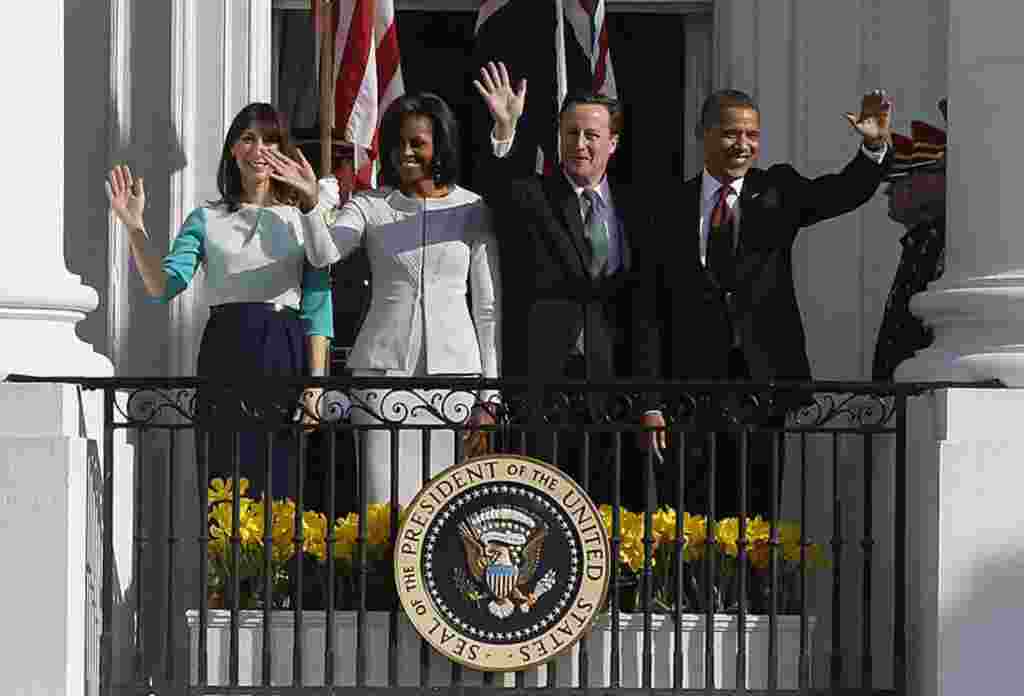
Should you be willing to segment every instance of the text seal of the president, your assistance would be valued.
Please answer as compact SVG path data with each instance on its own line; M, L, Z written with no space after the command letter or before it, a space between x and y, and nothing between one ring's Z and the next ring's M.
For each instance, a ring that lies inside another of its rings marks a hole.
M600 513L584 490L562 471L535 459L512 455L488 455L470 459L434 477L411 502L397 538L394 558L396 583L403 608L421 636L451 660L482 671L519 671L543 663L566 651L581 638L604 603L608 584L610 550Z

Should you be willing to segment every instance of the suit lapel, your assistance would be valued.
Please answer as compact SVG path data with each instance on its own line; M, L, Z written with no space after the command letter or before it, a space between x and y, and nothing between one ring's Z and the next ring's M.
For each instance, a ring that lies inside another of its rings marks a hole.
M682 198L685 206L681 218L683 222L683 228L680 232L679 247L682 260L698 268L703 268L700 257L700 233L702 175L698 175L692 179L686 182L683 187Z
M616 219L616 225L618 233L617 245L618 245L621 263L621 271L629 271L632 267L632 248L633 240L630 228L626 221L638 222L637 216L634 212L632 201L632 188L614 184L610 179L608 183L612 198Z
M567 234L557 236L556 242L564 259L586 276L591 258L591 251L585 236L579 208L579 201L562 172L558 171L544 178L545 189L551 208L555 213Z
M759 170L751 168L745 176L739 202L740 208L740 223L739 238L737 242L737 259L743 259L753 246L756 246L756 236L759 222L758 218L759 204L757 200L762 194L764 187L764 183Z

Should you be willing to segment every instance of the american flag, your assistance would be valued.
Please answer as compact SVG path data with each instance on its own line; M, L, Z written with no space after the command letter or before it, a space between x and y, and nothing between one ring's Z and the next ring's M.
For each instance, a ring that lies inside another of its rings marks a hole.
M356 174L356 188L367 188L375 185L380 120L388 106L404 93L394 5L394 0L338 0L330 4L333 10L329 26L334 28L335 127L343 133L344 140L353 144ZM314 0L314 22L323 22L324 8L316 8L323 0Z

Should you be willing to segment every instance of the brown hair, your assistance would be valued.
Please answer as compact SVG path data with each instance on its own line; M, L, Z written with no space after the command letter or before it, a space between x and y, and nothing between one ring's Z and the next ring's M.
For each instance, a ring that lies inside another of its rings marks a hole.
M257 131L266 142L277 142L281 153L288 157L298 160L298 150L291 142L285 116L268 103L254 102L243 108L234 118L225 138L217 176L217 186L222 198L210 204L226 206L231 213L237 211L241 204L242 188L241 173L231 151L246 130L251 129ZM297 193L289 186L275 180L271 180L271 192L278 203L295 206L298 202Z
M604 107L608 111L610 131L612 135L621 135L624 128L625 117L621 102L614 98L588 91L576 91L567 95L559 111L559 121L566 112L578 105L595 105Z

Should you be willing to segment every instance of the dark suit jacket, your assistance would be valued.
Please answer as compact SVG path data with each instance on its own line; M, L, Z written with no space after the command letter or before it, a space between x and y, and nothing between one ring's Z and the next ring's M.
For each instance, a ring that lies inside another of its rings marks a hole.
M888 168L890 156L880 166L860 152L840 172L809 180L787 164L775 165L766 170L752 168L745 177L740 200L740 236L737 249L736 283L730 295L721 289L700 262L698 229L701 212L701 175L687 181L679 192L680 210L679 224L670 232L637 243L646 253L638 259L645 281L645 307L660 328L656 341L643 345L644 359L656 375L672 379L719 379L728 377L728 362L733 332L737 336L754 381L811 379L804 331L794 289L792 274L792 247L799 229L853 210L871 198Z
M636 300L635 236L640 228L650 226L650 209L637 206L629 187L609 182L618 221L624 267L610 275L593 279L587 271L591 256L575 193L561 170L544 177L515 178L504 166L505 160L490 156L483 173L485 199L493 211L501 252L501 271L503 288L502 373L505 377L563 378L566 361L573 350L582 323L586 316L586 348L589 378L596 380L636 375L636 355L632 348L633 321L638 315L632 308Z

